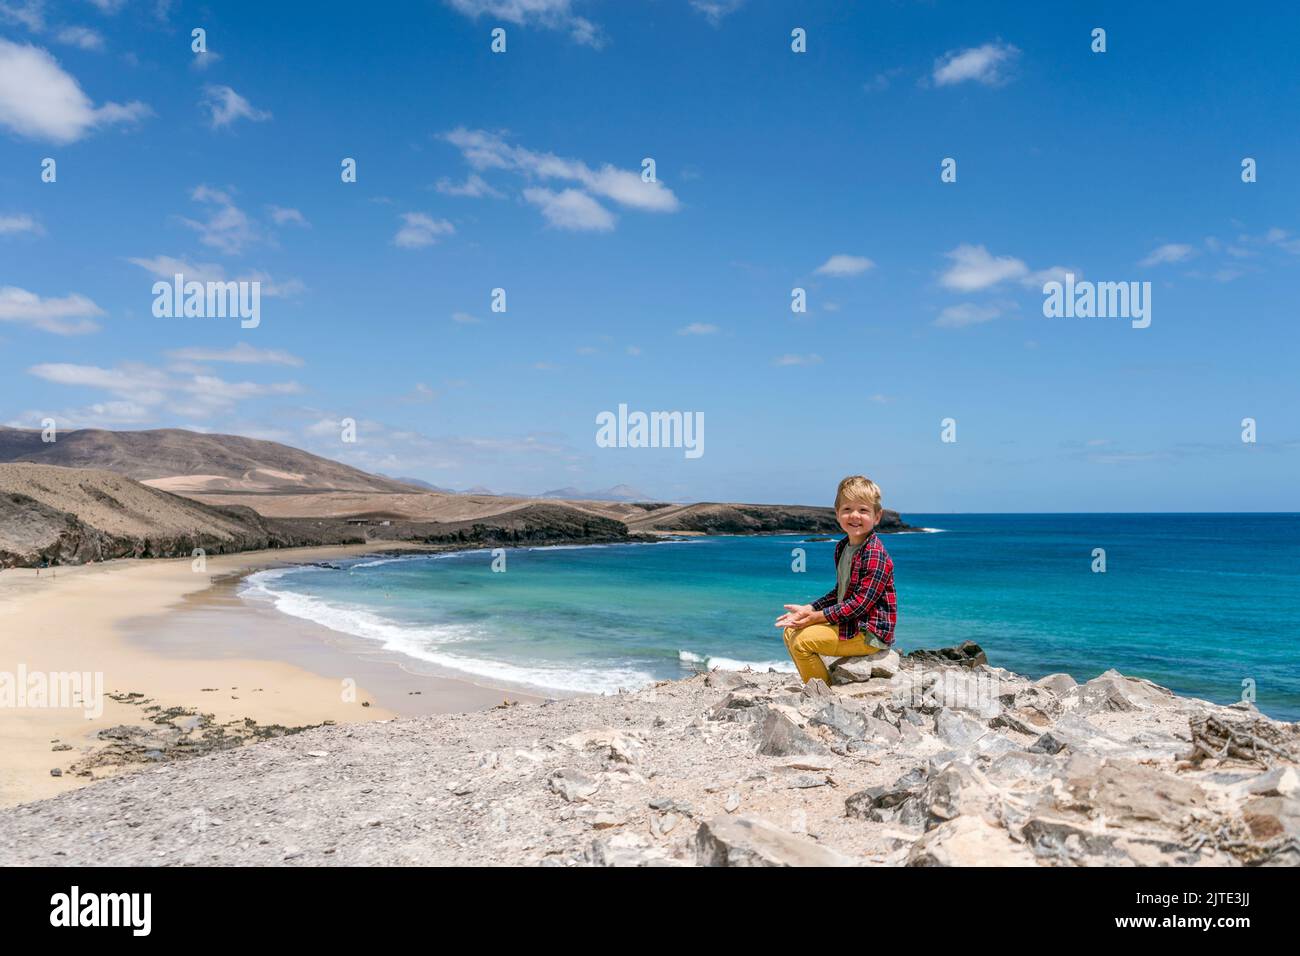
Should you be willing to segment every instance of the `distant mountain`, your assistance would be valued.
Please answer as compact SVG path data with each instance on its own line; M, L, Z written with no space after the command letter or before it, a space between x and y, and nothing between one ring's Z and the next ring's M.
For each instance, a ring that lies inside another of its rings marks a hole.
M408 477L394 477L383 475L379 477L387 478L400 483L435 492L447 494L453 494L458 493L453 490L435 485L421 479Z
M391 480L435 492L449 494L489 496L519 499L547 499L632 502L652 500L650 496L626 484L621 484L602 490L585 491L572 486L545 491L539 494L505 491L499 492L480 485L465 489L454 489L438 486L421 479L408 477L396 477Z
M534 497L601 501L646 501L651 500L650 496L625 484L620 484L607 489L591 491L584 491L571 486L544 492Z
M174 493L325 491L409 492L415 489L399 481L380 477L276 442L226 435L201 433L179 429L120 431L85 429L57 433L55 442L43 443L41 431L0 427L0 462L24 461L41 464L108 470Z

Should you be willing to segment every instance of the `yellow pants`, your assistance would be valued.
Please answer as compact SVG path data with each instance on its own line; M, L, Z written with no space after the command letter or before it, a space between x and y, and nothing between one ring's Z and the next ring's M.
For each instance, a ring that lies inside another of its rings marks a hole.
M860 632L850 640L839 640L838 629L827 624L816 624L801 628L787 627L784 631L784 638L787 649L804 683L813 678L819 678L829 686L830 677L821 655L838 657L868 655L878 653L879 649L866 643L867 636Z

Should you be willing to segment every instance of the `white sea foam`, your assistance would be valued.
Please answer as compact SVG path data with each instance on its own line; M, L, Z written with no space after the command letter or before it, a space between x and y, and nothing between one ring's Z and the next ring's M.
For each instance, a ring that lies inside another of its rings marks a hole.
M703 656L687 650L679 650L678 657L680 662L688 664L702 664L706 670L742 671L748 669L759 672L765 672L770 668L782 672L797 672L791 661L746 661L714 656Z
M429 555L421 554L409 554L375 559L358 563L350 566L349 570L364 568L376 567L396 563L402 563L427 558Z
M489 634L476 625L408 625L391 620L361 606L332 603L313 596L268 587L286 573L301 569L287 568L257 573L247 578L241 596L270 601L279 612L321 625L337 632L377 642L385 649L418 660L474 676L551 691L582 693L615 693L620 689L634 690L654 682L654 675L634 668L591 664L567 666L546 662L511 662L487 659L447 650L451 646L490 638Z

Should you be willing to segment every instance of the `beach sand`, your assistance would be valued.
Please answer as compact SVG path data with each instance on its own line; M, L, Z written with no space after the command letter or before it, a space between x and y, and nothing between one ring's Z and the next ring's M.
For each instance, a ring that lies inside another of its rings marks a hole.
M249 718L261 725L299 726L389 719L396 716L483 710L508 700L529 703L543 698L440 674L412 671L406 659L371 644L245 601L235 594L238 578L257 569L374 553L385 549L374 544L255 552L208 557L205 571L195 572L189 559L125 560L53 569L10 569L0 572L0 680L7 672L12 686L22 668L28 675L67 672L102 672L102 714L87 716L86 707L3 707L0 711L0 807L40 799L122 771L121 767L95 768L90 777L68 772L73 764L104 745L97 733L118 725L152 726L142 705L192 709L222 723ZM113 700L132 693L143 698Z

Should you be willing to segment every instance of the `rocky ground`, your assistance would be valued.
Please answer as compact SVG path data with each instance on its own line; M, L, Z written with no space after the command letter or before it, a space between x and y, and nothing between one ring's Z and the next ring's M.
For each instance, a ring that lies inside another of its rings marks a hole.
M1264 719L1250 704L1218 707L1112 671L1082 685L1063 674L1032 681L988 665L978 647L851 663L833 669L833 687L776 673L712 673L617 695L350 726L327 726L136 772L0 813L0 864L255 865L379 864L522 865L1297 865L1300 861L1300 726Z

